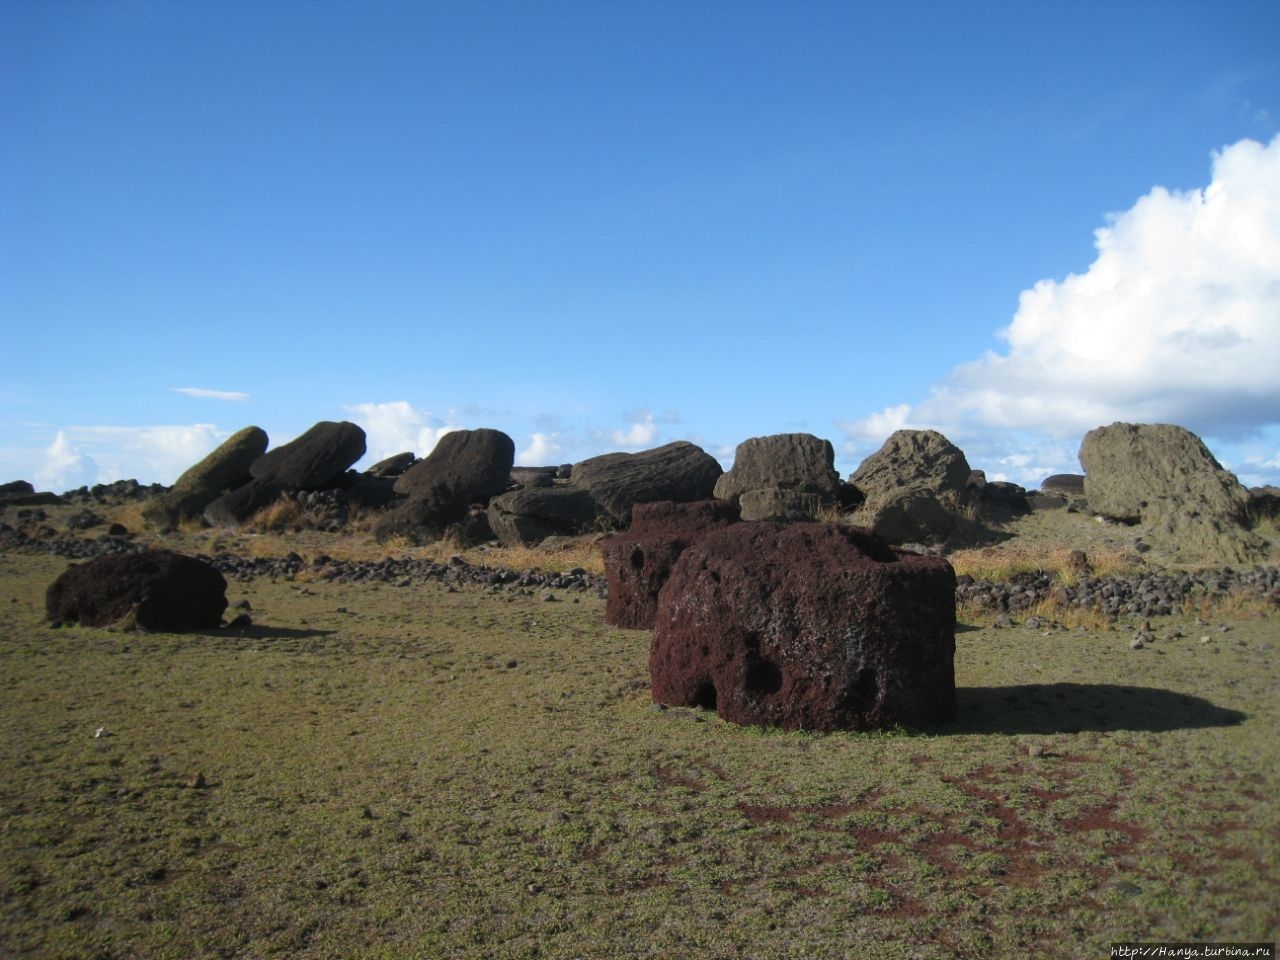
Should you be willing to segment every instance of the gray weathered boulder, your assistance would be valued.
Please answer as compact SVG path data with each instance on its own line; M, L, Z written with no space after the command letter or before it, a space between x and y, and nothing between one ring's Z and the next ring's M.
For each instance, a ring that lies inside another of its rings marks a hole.
M969 481L972 472L963 452L939 432L930 430L899 430L890 436L880 450L866 459L849 479L866 497L857 519L891 543L926 543L944 541L957 527L960 512L968 498Z
M834 466L834 450L830 441L805 433L789 433L750 438L737 446L733 467L717 480L714 492L716 498L739 504L744 520L790 520L813 519L824 509L835 505L840 501L841 480Z
M254 479L286 489L310 490L323 488L340 476L366 453L366 436L362 428L351 422L321 421L294 440L267 452L252 462L249 472Z
M611 453L579 462L572 467L572 484L590 495L617 525L624 526L629 522L633 504L660 501L685 502L710 498L723 469L716 460L696 445L686 441L677 441L657 448L633 454Z
M1069 497L1082 497L1084 493L1084 476L1079 474L1056 474L1046 477L1041 483L1040 488L1042 492L1058 494Z
M590 492L571 483L560 482L550 486L532 486L502 494L491 499L488 508L489 525L494 536L506 546L531 543L553 536L572 536L595 531L601 526L603 511Z
M1247 529L1249 494L1233 474L1223 468L1197 436L1179 425L1116 423L1086 433L1078 455L1085 472L1084 491L1091 511L1126 523L1147 525L1149 538L1182 562L1252 562L1266 556L1267 543Z
M927 726L954 719L956 708L954 673L955 574L947 560L895 550L865 530L841 524L756 522L734 524L708 532L682 552L659 595L650 657L651 693L657 703L713 708L726 721L806 730L869 729L896 725Z
M258 426L248 426L234 434L203 459L184 472L168 492L149 501L142 510L143 519L156 528L169 528L186 518L200 516L206 507L225 492L248 483L250 479L250 467L268 448L268 435Z

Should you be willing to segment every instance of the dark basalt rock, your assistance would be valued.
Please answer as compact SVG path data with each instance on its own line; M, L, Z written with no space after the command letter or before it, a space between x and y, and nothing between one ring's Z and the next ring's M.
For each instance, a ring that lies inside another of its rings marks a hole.
M711 498L723 469L715 459L699 447L686 441L677 441L657 448L633 454L610 453L579 462L572 467L572 484L588 492L617 525L624 526L630 522L632 507L638 503L663 501L686 502Z
M259 511L275 502L283 491L281 487L265 481L255 480L244 486L228 492L213 501L204 509L203 516L205 521L214 526L237 526L246 521Z
M46 591L46 613L51 622L76 622L88 626L106 626L129 617L138 626L151 630L176 631L217 628L227 604L226 581L221 573L204 561L168 551L148 551L116 556L105 556L68 568Z
M503 494L491 500L488 509L488 520L494 536L505 545L537 542L551 536L571 536L593 531L600 522L601 509L590 492L569 483L560 483L547 487L529 487Z
M659 594L681 554L706 533L740 521L739 509L733 504L719 499L680 504L667 501L635 505L630 528L601 542L600 546L605 566L608 589L605 619L609 624L626 629L648 629L654 627Z
M19 480L0 484L0 508L7 506L30 506L57 505L64 502L63 498L51 492L37 492L29 481Z
M165 528L173 526L184 518L200 516L206 507L225 492L246 484L250 479L250 467L268 449L267 433L257 426L249 426L234 434L203 459L184 472L168 492L150 500L143 508L143 518L154 527Z
M408 468L416 462L416 455L411 451L397 454L377 462L366 471L368 475L376 477L397 478L403 474Z
M895 550L866 530L836 524L745 522L709 532L682 553L660 594L650 661L653 700L666 704L714 708L721 718L737 723L817 730L882 728L896 725L927 726L953 719L956 708L954 678L955 574L947 560Z
M294 440L267 452L252 462L249 471L254 479L286 489L321 489L342 474L365 454L366 438L364 430L354 423L321 421Z
M457 430L444 434L430 453L407 470L395 482L395 492L411 498L431 498L454 509L461 515L471 504L486 503L489 498L506 490L509 485L514 458L514 440L504 432L487 428L471 430Z
M446 433L427 457L413 464L394 484L395 493L408 498L408 502L395 507L392 515L378 524L375 534L381 541L394 536L407 536L415 542L424 543L439 539L445 530L464 521L473 506L486 507L491 498L508 488L514 456L514 441L502 431L483 428Z

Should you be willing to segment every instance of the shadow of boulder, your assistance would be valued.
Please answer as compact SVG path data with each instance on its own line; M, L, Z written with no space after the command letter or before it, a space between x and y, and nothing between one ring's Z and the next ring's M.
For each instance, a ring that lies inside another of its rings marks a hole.
M957 719L939 729L949 733L1043 734L1126 731L1157 732L1237 725L1248 717L1244 712L1220 707L1200 697L1163 689L1105 684L1049 683L988 687L957 687Z

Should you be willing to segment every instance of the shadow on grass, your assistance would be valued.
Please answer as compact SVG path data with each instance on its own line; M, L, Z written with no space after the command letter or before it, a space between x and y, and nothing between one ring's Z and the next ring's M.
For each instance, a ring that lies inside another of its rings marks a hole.
M1236 725L1248 717L1245 713L1217 706L1202 698L1162 689L1101 684L1052 683L991 687L957 687L957 720L941 728L948 733L1040 734L1123 731L1157 732Z
M306 628L302 629L262 625L256 625L248 627L238 628L223 627L216 631L203 631L202 636L223 639L230 638L260 640L295 640L323 638L335 634L337 630Z

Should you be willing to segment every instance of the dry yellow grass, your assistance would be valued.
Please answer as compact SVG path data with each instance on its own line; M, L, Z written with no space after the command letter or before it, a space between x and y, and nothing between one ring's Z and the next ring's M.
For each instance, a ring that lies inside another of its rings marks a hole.
M1019 574L1032 573L1049 573L1063 583L1075 583L1081 572L1072 558L1077 549L1069 545L1027 544L1010 543L997 546L959 550L947 555L958 575L967 575L979 580L1006 581ZM1107 547L1086 552L1089 568L1094 577L1118 576L1136 572L1144 568L1141 559L1128 550L1115 547Z

